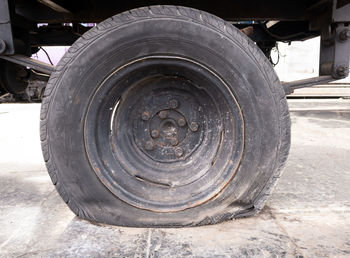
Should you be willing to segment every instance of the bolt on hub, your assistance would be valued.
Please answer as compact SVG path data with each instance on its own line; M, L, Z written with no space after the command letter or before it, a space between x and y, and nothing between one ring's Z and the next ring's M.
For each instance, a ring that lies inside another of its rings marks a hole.
M149 112L148 111L144 111L141 116L142 120L146 121L150 119L151 116Z
M168 114L167 111L163 110L159 112L159 116L162 120L163 119L167 118Z
M180 147L176 147L174 152L176 157L181 158L179 157L183 156L184 152L182 148Z
M172 138L170 141L171 145L174 146L178 145L179 142L177 138Z
M145 149L149 151L153 150L155 148L155 144L151 141L147 141L145 144Z
M169 107L172 109L176 109L177 108L179 104L177 100L175 99L173 99L169 101Z
M177 122L180 127L184 127L186 124L186 120L182 118L180 118L180 120L179 118Z
M152 130L151 133L152 138L158 138L160 134L159 130Z
M190 126L190 130L193 132L197 132L199 127L198 125L199 124L195 122L191 122Z

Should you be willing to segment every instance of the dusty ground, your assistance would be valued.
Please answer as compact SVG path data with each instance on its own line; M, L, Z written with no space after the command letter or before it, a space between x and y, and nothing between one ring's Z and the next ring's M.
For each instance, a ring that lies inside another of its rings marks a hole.
M126 228L93 224L76 218L61 200L52 185L46 171L41 154L39 139L39 104L0 104L0 257L62 256L81 257L91 256L146 257L188 256L207 257L217 256L222 257L261 256L350 257L350 101L331 100L308 104L303 101L295 101L291 102L293 128L291 153L285 171L264 210L256 217L227 222L216 225L193 228L169 229Z

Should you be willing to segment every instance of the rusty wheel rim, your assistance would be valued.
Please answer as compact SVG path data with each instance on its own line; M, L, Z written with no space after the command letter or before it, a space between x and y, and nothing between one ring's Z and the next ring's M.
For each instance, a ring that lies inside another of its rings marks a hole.
M230 89L220 77L207 67L187 58L171 56L148 56L131 62L115 70L100 84L91 100L85 119L85 128L84 133L86 150L91 165L100 181L117 197L131 205L143 209L161 212L173 212L188 209L205 203L219 194L233 178L240 162L243 149L243 118L239 106Z

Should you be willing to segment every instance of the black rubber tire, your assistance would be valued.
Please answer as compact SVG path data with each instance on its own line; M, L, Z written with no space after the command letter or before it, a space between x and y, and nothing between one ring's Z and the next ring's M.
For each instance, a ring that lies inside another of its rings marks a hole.
M153 6L128 11L106 20L87 32L73 44L57 66L49 81L44 94L41 111L41 137L44 160L53 183L61 196L75 214L81 218L97 222L126 226L163 226L167 227L211 224L234 218L252 215L261 210L266 199L276 181L280 176L288 155L290 144L290 121L288 108L284 92L272 66L257 46L247 37L232 25L213 15L190 8L170 6ZM155 53L153 47L134 50L133 54L123 55L125 46L132 46L138 42L145 44L158 44L159 52L190 58L212 69L226 82L237 101L244 119L244 143L243 153L237 170L224 189L211 199L197 206L173 212L159 212L141 208L129 204L116 197L99 179L89 162L84 139L84 121L89 105L98 85L119 66L129 61Z

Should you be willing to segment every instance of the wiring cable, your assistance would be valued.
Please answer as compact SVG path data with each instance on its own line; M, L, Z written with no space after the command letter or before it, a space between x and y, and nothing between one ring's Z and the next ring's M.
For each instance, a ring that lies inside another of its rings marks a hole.
M51 65L53 65L53 63L48 53L45 49L40 46L39 49L43 51L46 55Z

